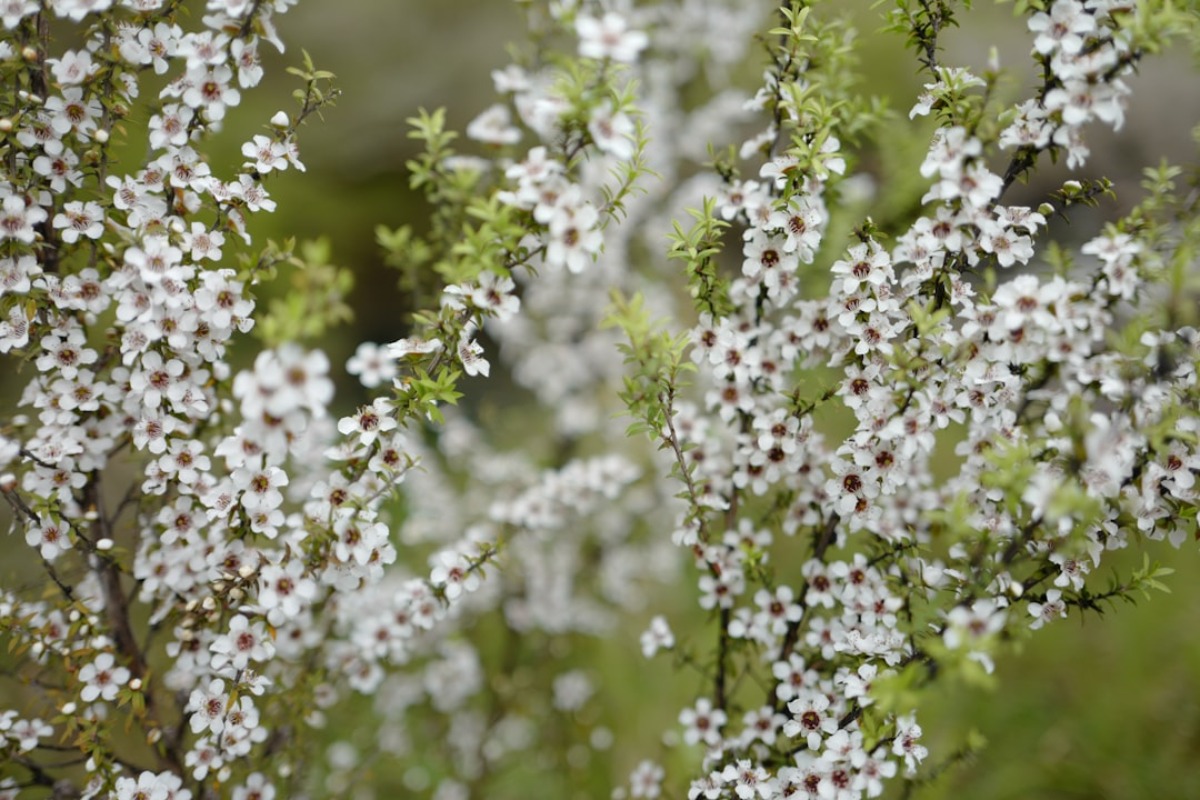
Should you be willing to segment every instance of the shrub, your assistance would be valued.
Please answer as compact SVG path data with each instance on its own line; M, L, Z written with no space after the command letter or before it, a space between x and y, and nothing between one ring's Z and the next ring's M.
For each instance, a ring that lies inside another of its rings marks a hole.
M895 0L885 15L889 34L905 39L928 83L905 120L857 79L858 38L833 3L793 2L764 16L733 3L524 2L531 37L493 77L499 100L467 125L465 152L439 110L414 116L411 184L428 201L429 219L377 234L416 311L396 342L362 345L348 366L375 398L339 418L329 360L316 343L347 316L352 272L333 266L327 245L252 242L247 218L273 208L271 173L298 168L301 126L337 99L331 75L302 58L293 110L273 113L236 165L210 163L204 147L262 76L259 47L283 48L273 23L291 0L210 0L203 10L172 0L9 0L3 3L0 348L15 398L0 417L0 489L14 519L0 613L13 678L30 686L0 717L0 795L153 798L336 796L378 788L438 797L564 796L603 785L623 797L852 799L922 785L979 747L974 737L929 765L920 709L950 682L990 683L994 657L1042 627L1162 588L1170 569L1149 560L1103 585L1096 573L1109 552L1165 539L1177 548L1196 535L1198 447L1195 269L1200 237L1196 172L1164 164L1146 171L1142 199L1084 243L1070 241L1053 224L1111 195L1111 183L1088 173L1087 125L1121 127L1136 68L1176 39L1198 42L1196 9L1163 1L1037 0L1015 4L1030 35L1036 86L1015 98L994 56L984 70L945 64L939 38L968 17L969 2ZM602 678L638 674L628 626L649 618L640 656L665 653L695 691L690 700L634 692L637 709L604 708ZM492 375L495 360L527 403L494 416L455 407ZM1032 206L1005 201L1016 185L1058 160L1076 173ZM262 290L284 269L298 276L286 295L265 303ZM744 91L745 62L765 65L758 88Z

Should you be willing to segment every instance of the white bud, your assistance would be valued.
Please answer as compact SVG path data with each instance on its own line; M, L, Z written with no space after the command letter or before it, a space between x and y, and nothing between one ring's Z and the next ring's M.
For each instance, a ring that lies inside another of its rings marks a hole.
M290 124L290 120L287 114L283 111L279 111L271 117L270 124L279 128L287 128Z
M65 715L69 715L74 714L77 709L77 705L73 702L68 702L60 708L61 712Z
M238 573L243 579L247 579L251 577L255 572L255 568L252 566L247 564L240 567Z
M102 129L98 129L93 133L93 137L96 142L102 145L108 142L109 138L109 134L107 130Z
M211 596L206 596L202 602L202 608L207 611L213 611L217 606L215 599Z
M96 543L96 548L101 551L107 551L113 549L115 542L110 538L100 538Z
M142 682L140 678L134 678L129 681L128 686L131 690L136 691L140 691L142 687Z

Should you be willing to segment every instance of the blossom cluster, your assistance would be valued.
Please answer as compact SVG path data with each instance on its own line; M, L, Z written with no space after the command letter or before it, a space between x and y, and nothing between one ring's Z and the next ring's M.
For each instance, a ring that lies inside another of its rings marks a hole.
M346 367L371 394L354 410L336 405L334 365L313 339L341 317L347 275L311 249L253 243L247 219L277 207L267 188L274 172L300 169L300 126L335 99L329 76L304 59L298 109L274 113L228 171L205 154L207 141L264 78L259 46L284 49L274 22L295 0L209 0L198 14L167 0L17 0L0 4L0 102L0 358L21 383L0 421L0 491L15 520L14 563L46 580L0 587L0 634L34 692L0 715L1 798L38 790L90 799L346 796L393 766L410 794L446 800L495 794L535 774L553 793L600 781L620 797L856 800L942 772L923 742L921 701L943 677L988 675L1008 642L1149 587L1167 572L1151 564L1102 592L1091 578L1108 552L1162 539L1179 548L1195 531L1200 463L1199 333L1163 292L1181 286L1200 238L1166 166L1148 174L1145 200L1063 256L1053 225L1107 188L1081 175L1028 207L1005 198L1046 159L1085 169L1089 123L1121 128L1139 61L1198 26L1167 3L1048 0L1021 8L1039 84L1019 103L1004 99L998 63L983 71L942 64L938 33L957 23L950 3L896 3L890 17L930 77L908 118L932 124L932 138L893 186L879 183L864 156L902 126L854 83L856 36L831 2L752 8L734 0L524 2L533 44L490 75L497 99L467 125L462 153L440 110L412 118L411 184L431 205L430 223L377 232L418 309L390 343L363 342ZM650 616L639 650L690 674L664 702L667 735L608 712L601 663L637 653L637 622ZM267 306L259 288L281 269L308 270L307 295ZM769 58L757 86L746 80L756 36ZM510 379L521 401L508 405L481 391ZM63 748L80 759L54 767Z
M1037 95L999 115L1008 126L990 132L979 124L996 78L938 64L911 116L934 115L939 122L918 173L927 183L920 214L896 228L894 246L881 244L879 220L859 227L849 248L829 241L831 191L854 185L834 124L794 107L797 86L836 85L825 50L795 72L796 54L784 45L755 102L774 113L770 128L740 147L742 159L769 145L752 180L727 163L696 227L715 250L733 243L735 271L724 283L692 285L700 320L683 338L656 345L628 322L631 367L648 381L626 401L671 458L686 504L672 538L695 558L698 602L720 634L715 652L682 651L685 663L702 665L709 691L679 714L684 744L703 746L702 776L690 781L689 798L878 797L887 777L915 774L927 754L915 715L896 706L890 685L911 679L922 685L954 663L991 672L1000 642L1095 604L1085 582L1106 551L1126 547L1134 536L1183 543L1194 512L1196 337L1193 328L1156 328L1150 284L1163 276L1161 254L1125 231L1144 218L1140 210L1079 248L1093 264L1049 277L1030 270L1004 280L1002 271L1031 266L1049 219L1078 196L1077 181L1036 209L1003 203L1005 193L1044 153L1064 153L1071 168L1087 163L1082 127L1095 119L1120 128L1129 75L1139 57L1127 4L1066 1L1028 15L1034 55L1047 76ZM663 771L648 759L629 777L631 797L659 797ZM1139 311L1149 326L1132 352L1111 348L1111 332ZM684 646L659 617L642 638L647 654ZM834 403L849 413L852 432L832 438L816 417ZM817 42L831 41L834 29L792 10L784 18ZM704 268L691 237L678 236L694 271ZM810 557L798 561L783 537L805 539ZM1154 370L1162 341L1174 342L1166 369ZM1001 174L989 166L1005 149L1015 153ZM732 693L748 675L763 693ZM1185 473L1182 486L1167 477L1166 463Z
M246 215L276 208L265 185L275 171L303 168L296 142L300 124L332 100L327 75L305 63L299 110L279 113L240 150L246 161L224 176L203 155L203 143L263 77L257 49L264 42L283 50L273 20L294 2L210 2L192 31L174 2L15 4L5 7L4 67L12 75L3 184L0 352L34 367L0 436L0 486L34 558L56 586L56 600L6 591L2 608L6 635L34 672L55 671L63 681L34 699L41 718L5 711L4 741L30 785L56 786L59 778L31 756L49 738L64 738L86 758L86 779L75 792L90 797L269 796L299 791L314 779L300 769L327 707L347 689L374 694L386 673L422 657L435 706L449 712L471 694L472 681L446 682L470 665L469 649L432 633L481 585L484 566L496 557L502 526L549 531L568 520L531 521L540 502L580 514L580 493L611 500L638 472L617 457L579 461L487 514L497 529L447 529L440 547L412 572L390 568L399 558L387 506L424 451L410 430L441 411L459 374L487 376L490 367L476 338L485 320L506 321L521 308L511 271L532 263L579 272L590 264L631 180L581 179L579 163L594 153L615 167L636 156L628 98L617 90L621 65L637 55L641 33L611 29L621 19L573 14L559 19L564 36L574 37L594 96L564 97L556 71L522 77L514 67L501 91L522 110L527 130L543 140L522 164L500 168L486 193L528 221L499 263L487 258L447 285L428 331L359 354L364 383L393 390L343 417L332 413L334 389L328 356L285 333L303 326L262 311L253 288L297 256L274 245L251 257ZM136 723L158 766L136 769L109 722L122 715ZM245 370L230 365L229 346L265 319L268 344ZM132 168L123 161L128 120L145 124L146 158ZM437 154L436 173L467 175L478 165ZM543 548L512 543L510 558L529 561ZM483 119L467 133L494 145L498 140ZM82 46L54 53L55 35ZM577 129L571 116L584 110L590 121Z

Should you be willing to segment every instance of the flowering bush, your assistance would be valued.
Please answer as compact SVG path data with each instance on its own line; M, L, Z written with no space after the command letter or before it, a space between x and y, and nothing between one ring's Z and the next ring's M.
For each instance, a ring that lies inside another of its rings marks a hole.
M295 108L271 114L238 165L210 163L204 146L263 77L259 47L284 49L274 24L292 0L4 0L0 246L0 354L13 398L0 419L0 490L14 519L0 597L0 631L22 691L0 715L0 797L257 798L370 794L365 775L403 775L404 792L438 798L570 795L575 787L607 785L615 796L850 800L925 783L978 745L973 741L927 765L920 710L948 681L987 682L996 656L1040 627L1160 588L1170 569L1151 562L1104 585L1093 576L1108 552L1165 539L1177 548L1195 538L1200 457L1195 280L1200 231L1196 173L1163 164L1147 171L1142 200L1085 243L1058 242L1051 223L1104 200L1111 184L1087 173L1089 124L1123 125L1130 75L1173 40L1200 41L1196 12L1162 0L1028 0L1016 3L1039 77L1030 94L1015 97L994 57L983 70L944 63L939 39L970 7L947 0L895 0L885 12L890 33L907 40L928 83L905 119L857 85L855 36L832 2L757 9L729 0L648 3L524 2L530 42L492 76L498 100L467 125L465 154L439 110L412 118L411 184L428 200L429 220L377 234L416 311L390 344L363 343L348 366L375 398L340 417L330 363L315 342L347 316L351 277L320 244L252 243L252 216L273 210L271 173L300 169L300 127L338 97L329 74L302 59ZM667 656L698 690L686 706L608 714L593 665ZM498 363L527 401L497 416L457 410L455 402ZM1013 186L1057 159L1076 172L1033 208L1004 201ZM868 166L929 133L915 160L885 170ZM290 295L267 302L261 290L283 270L298 275ZM650 620L634 653L621 633L631 619ZM758 86L746 92L744 63L765 67ZM646 728L664 714L678 722L667 734Z

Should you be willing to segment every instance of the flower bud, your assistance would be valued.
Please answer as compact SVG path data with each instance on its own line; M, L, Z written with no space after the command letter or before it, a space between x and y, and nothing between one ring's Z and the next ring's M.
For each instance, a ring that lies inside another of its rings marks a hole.
M290 124L290 120L287 114L283 111L279 111L271 117L270 124L279 128L287 128Z
M114 541L110 538L105 537L100 539L96 542L96 549L102 551L110 551L114 546Z

